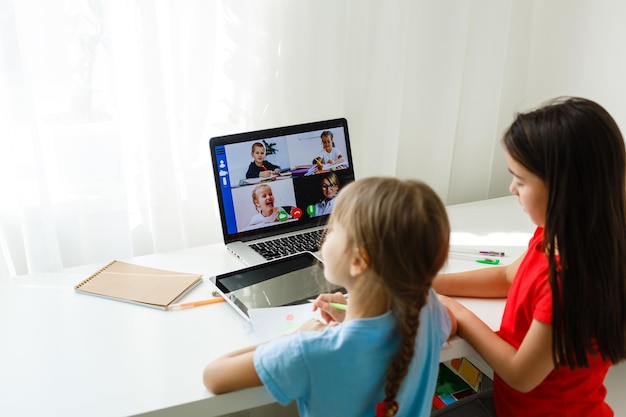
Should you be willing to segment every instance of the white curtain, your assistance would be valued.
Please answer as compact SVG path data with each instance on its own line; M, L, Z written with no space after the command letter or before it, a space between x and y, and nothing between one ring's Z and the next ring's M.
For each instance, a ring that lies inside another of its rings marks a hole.
M583 1L536 2L523 0L440 1L436 0L175 0L0 0L0 276L57 271L73 266L221 242L221 229L213 190L208 141L214 135L341 117L348 118L357 176L390 175L424 179L450 204L507 195L508 178L498 139L515 111L549 98L527 82L541 72L541 39L535 38L556 22L543 20L536 12L552 17L562 29L584 19L583 14L558 23L558 9L585 8ZM567 94L574 80L549 92ZM625 9L616 1L603 15Z

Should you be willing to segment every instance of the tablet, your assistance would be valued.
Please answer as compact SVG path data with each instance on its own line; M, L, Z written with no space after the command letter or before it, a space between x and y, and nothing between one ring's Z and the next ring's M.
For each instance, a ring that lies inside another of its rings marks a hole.
M249 321L248 308L263 308L307 303L309 299L315 299L319 294L339 291L346 293L344 288L325 281L322 261L310 252L301 253L239 270L215 276L210 278L226 301L234 307L245 319Z

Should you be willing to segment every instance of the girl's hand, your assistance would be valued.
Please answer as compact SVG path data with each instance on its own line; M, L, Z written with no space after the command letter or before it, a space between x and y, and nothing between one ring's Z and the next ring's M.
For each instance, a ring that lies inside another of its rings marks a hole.
M259 173L259 177L266 178L270 176L271 174L271 172L269 171L262 171Z
M450 302L448 303L457 302L454 300L452 300L448 297L438 294L439 299L446 308L451 321L451 329L449 337L453 336L457 333L458 323L457 319L455 315L451 309L446 303Z
M451 332L450 337L458 333L460 334L460 330L463 319L464 314L469 311L465 307L455 300L449 297L439 294L438 295L439 300L444 304L447 309L452 323Z
M332 307L329 303L332 302L342 304L347 304L347 299L340 291L333 294L321 294L318 296L313 304L313 312L319 309L323 319L328 323L336 322L337 324L344 321L346 312Z

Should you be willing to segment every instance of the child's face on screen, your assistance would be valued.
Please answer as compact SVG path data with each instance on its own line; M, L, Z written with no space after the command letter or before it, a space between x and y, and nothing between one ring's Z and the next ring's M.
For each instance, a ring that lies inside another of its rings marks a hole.
M321 137L323 147L326 152L330 153L332 149L332 138L328 135Z
M268 216L272 213L274 205L274 199L272 191L270 187L266 186L267 187L262 187L256 191L255 205L260 212L265 216Z
M255 146L251 154L252 157L257 165L262 165L266 155L266 151L264 147L256 146Z

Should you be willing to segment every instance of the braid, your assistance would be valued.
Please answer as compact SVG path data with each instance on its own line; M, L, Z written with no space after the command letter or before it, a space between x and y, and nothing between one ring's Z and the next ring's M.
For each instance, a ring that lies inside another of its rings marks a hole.
M408 308L401 323L401 337L399 350L394 356L388 370L385 388L385 397L393 400L396 396L400 386L408 370L408 366L412 359L414 353L415 339L419 324L419 306L415 304L412 306L407 306Z
M385 400L379 404L379 408L377 408L377 417L392 417L397 412L398 404L395 400L403 380L408 372L408 368L413 358L415 351L415 342L419 326L420 313L421 309L426 303L426 299L428 292L428 286L419 300L407 300L407 303L397 308L396 313L400 319L400 345L389 366L387 373L385 388Z

